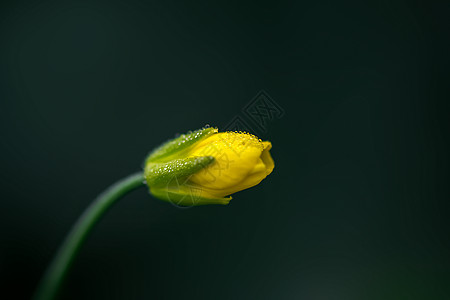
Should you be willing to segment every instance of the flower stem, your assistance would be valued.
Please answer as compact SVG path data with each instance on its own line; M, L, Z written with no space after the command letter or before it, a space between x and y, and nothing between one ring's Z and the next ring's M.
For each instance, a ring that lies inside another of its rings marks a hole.
M85 239L93 227L103 215L116 201L129 192L143 185L144 181L142 173L136 173L121 180L112 185L95 199L92 204L88 207L75 224L63 243L47 270L38 287L34 296L34 300L50 300L55 298L73 261Z

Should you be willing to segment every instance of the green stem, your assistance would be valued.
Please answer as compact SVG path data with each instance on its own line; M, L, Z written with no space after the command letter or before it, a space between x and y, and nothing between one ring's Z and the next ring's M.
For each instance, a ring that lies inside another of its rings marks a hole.
M144 179L142 173L136 173L125 178L117 182L111 186L96 198L93 203L89 206L78 220L66 238L60 249L48 268L42 279L34 296L34 300L50 300L55 298L68 271L76 255L87 236L93 227L108 209L119 199L130 191L144 185Z

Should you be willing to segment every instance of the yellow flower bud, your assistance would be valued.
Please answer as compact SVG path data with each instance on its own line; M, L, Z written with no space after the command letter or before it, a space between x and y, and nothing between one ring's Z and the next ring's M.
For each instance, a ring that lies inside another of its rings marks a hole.
M225 132L219 133L216 128L205 128L181 136L162 145L153 151L146 160L144 174L151 193L157 198L180 205L228 204L232 197L225 197L237 192L249 188L258 184L273 171L274 162L269 152L272 146L270 142L262 141L255 136L244 132Z

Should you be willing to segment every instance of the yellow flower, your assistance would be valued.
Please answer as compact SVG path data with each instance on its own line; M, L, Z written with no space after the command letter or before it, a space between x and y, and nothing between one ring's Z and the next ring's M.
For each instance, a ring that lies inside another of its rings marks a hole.
M262 141L255 136L244 132L220 132L215 128L206 128L182 136L163 145L150 154L147 160L144 173L151 192L157 198L181 205L226 204L232 199L228 196L239 191L249 188L258 184L273 171L274 162L269 152L272 146L269 141Z

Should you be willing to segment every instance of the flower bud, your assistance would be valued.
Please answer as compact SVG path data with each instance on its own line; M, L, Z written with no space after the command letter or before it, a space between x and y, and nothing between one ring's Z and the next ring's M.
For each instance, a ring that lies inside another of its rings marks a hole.
M212 204L228 204L231 199L229 195L256 185L272 172L274 163L269 151L271 147L271 143L267 141L262 141L255 136L244 132L220 132L215 128L205 128L181 136L165 143L152 152L146 160L144 174L151 193L159 199L185 206Z

